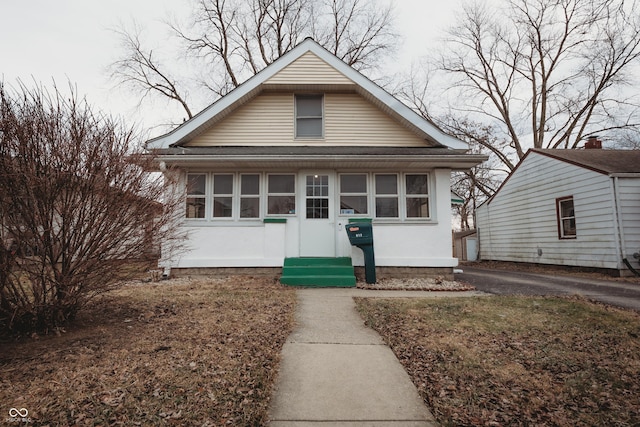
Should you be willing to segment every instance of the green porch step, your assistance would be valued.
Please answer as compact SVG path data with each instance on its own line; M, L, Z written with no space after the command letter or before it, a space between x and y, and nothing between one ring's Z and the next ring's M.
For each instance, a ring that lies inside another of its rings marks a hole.
M286 258L284 262L283 271L280 281L283 284L293 286L316 287L355 287L356 281L351 259L347 257L335 258L305 257L303 258Z

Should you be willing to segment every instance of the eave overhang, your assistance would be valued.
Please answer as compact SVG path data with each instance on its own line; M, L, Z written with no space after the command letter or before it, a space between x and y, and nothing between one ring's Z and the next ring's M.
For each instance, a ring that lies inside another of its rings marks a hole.
M353 84L322 88L313 86L300 87L296 90L316 90L323 89L332 92L355 91L429 143L429 144L454 149L469 149L468 144L452 136L445 133L430 121L422 117L375 83L342 61L311 39L307 39L298 45L225 96L221 98L169 133L147 141L147 149L152 150L186 145L189 141L205 132L234 111L264 91L292 90L293 87L286 85L269 85L268 80L307 52L311 52L348 78Z
M374 149L367 147L324 147L320 149L307 147L263 147L257 151L255 147L221 147L214 149L209 147L201 149L185 148L173 148L166 150L155 150L157 163L163 162L168 166L191 169L245 170L250 169L273 170L326 169L375 170L419 170L443 168L454 170L467 170L487 160L487 156L466 154L457 150L420 148L398 148L386 147Z

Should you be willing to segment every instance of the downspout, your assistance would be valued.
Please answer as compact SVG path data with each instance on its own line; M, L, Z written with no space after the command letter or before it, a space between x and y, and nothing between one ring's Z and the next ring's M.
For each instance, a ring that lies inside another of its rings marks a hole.
M619 178L616 176L613 177L614 201L614 216L616 223L616 229L618 237L617 241L620 246L619 250L622 260L626 267L636 275L640 277L640 272L634 269L628 260L626 254L626 247L624 235L624 229L620 215L621 210L620 206L619 185Z

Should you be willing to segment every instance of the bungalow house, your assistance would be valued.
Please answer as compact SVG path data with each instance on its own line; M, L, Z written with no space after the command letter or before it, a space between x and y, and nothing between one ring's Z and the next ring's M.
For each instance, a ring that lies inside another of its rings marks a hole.
M363 266L363 251L350 245L345 226L354 221L372 221L375 259L379 274L392 274L400 271L450 274L457 261L451 254L451 210L450 175L452 170L468 169L484 160L484 156L466 154L467 144L446 134L311 39L306 39L265 69L173 131L148 142L147 147L168 168L177 168L181 184L187 188L183 227L190 232L189 251L168 264L173 273L216 268L231 272L249 268L255 273L265 270L279 273L287 259L339 259L350 265Z
M573 150L531 149L494 195L476 210L476 215L481 259L573 266L607 270L614 275L631 275L633 270L640 270L637 257L640 250L640 150L599 150L599 141L591 140L586 146L594 149Z

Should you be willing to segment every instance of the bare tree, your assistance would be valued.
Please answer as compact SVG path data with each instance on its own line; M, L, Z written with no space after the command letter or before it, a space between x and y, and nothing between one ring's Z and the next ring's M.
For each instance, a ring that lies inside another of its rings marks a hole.
M196 75L204 76L198 81L216 98L224 95L261 70L298 44L306 37L312 37L350 65L359 70L375 70L380 66L382 55L393 50L398 37L393 28L393 15L391 5L382 6L379 0L195 0L193 14L187 24L170 23L172 31L182 43L187 56L198 63ZM143 48L139 42L139 35L135 32L120 30L124 50L122 59L114 64L113 75L117 82L133 84L145 93L153 93L180 103L190 118L193 107L189 107L178 85L153 57L151 50Z
M0 83L0 331L20 332L52 329L72 319L87 300L114 287L158 261L160 243L168 247L173 243L178 246L182 240L172 225L178 217L183 198L181 194L168 194L162 177L148 174L154 160L135 147L136 134L119 122L95 112L73 92L69 98L56 89L51 93L41 87L30 89L21 84L15 90Z
M528 146L543 148L575 148L587 134L610 132L621 129L640 130L638 88L633 85L640 55L640 5L637 1L609 0L504 0L492 4L476 1L465 6L458 25L451 29L445 51L439 60L439 68L455 78L452 86L461 90L457 95L457 112L491 123L509 143L509 151L500 146L487 146L512 170L525 153Z
M448 111L437 110L432 101L432 72L426 63L416 67L411 67L410 73L397 79L397 85L393 90L398 97L402 99L418 113L448 134L468 143L471 153L489 155L489 160L467 171L457 171L452 173L452 190L463 199L463 203L453 208L463 230L474 227L475 208L492 195L497 189L501 181L509 172L510 159L502 153L508 144L504 139L498 138L496 130L493 126L470 120ZM492 151L489 147L500 148L497 152Z
M467 121L459 121L451 116L446 124L441 122L444 130L469 144L471 153L489 155L489 160L466 171L459 171L453 172L451 186L453 191L463 199L463 204L454 206L454 210L460 221L461 229L466 230L475 228L475 212L477 207L493 195L506 175L505 171L500 171L500 162L486 147L490 145L496 145L495 131L489 126Z
M162 65L154 55L152 50L144 50L140 38L140 30L127 31L121 28L115 32L120 38L123 49L127 52L126 56L112 64L112 77L116 78L120 83L141 92L141 103L149 94L159 94L168 99L178 102L189 118L194 117L187 101L186 94L178 89L178 84L175 78L169 75Z
M393 29L393 15L391 5L378 8L375 1L357 0L326 0L324 6L327 11L320 16L316 17L322 24L315 26L312 36L321 44L335 55L354 68L361 71L379 68L381 56L391 49L397 36Z

